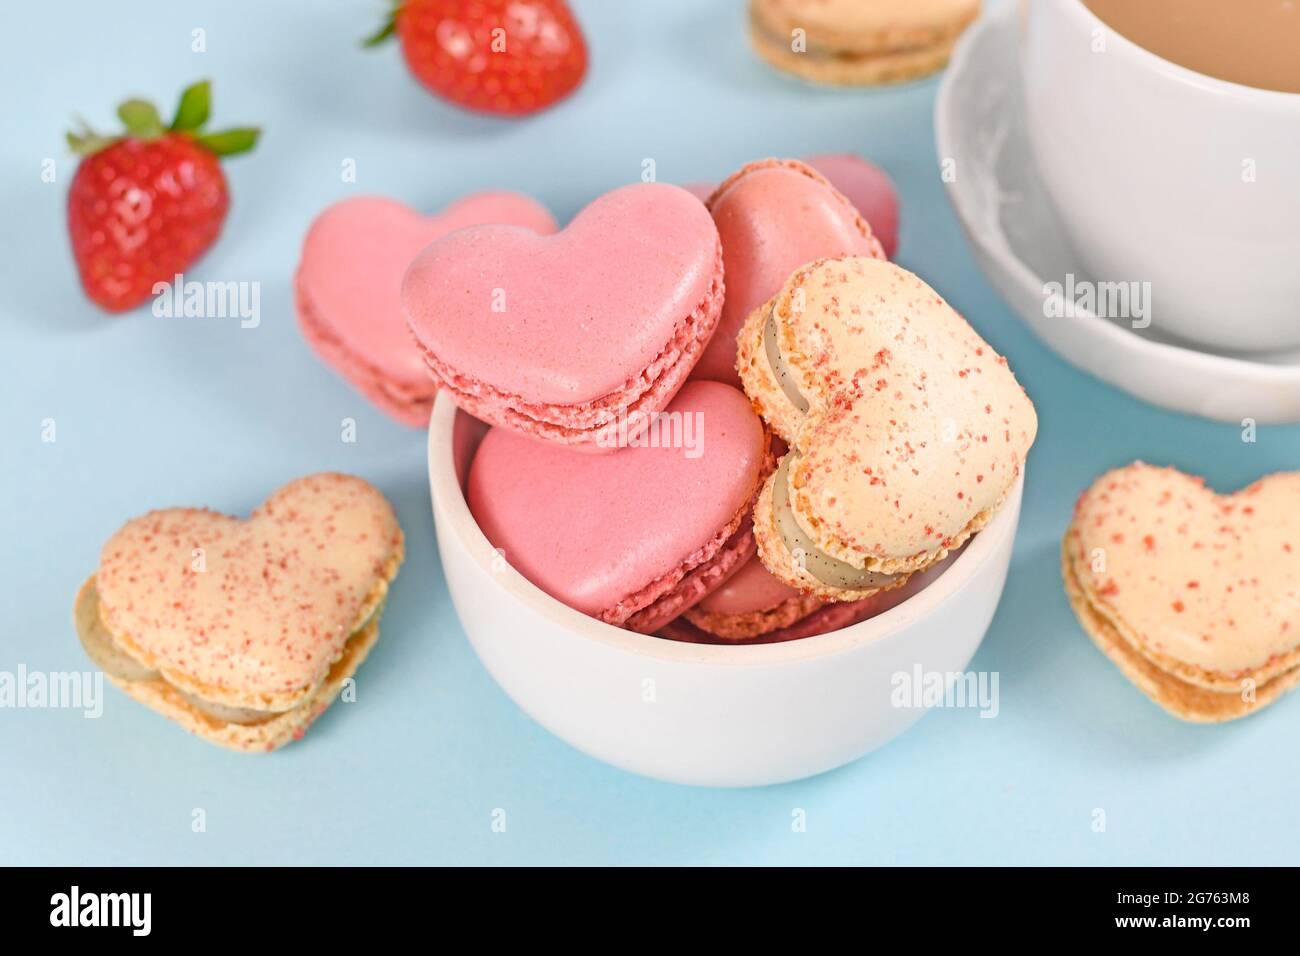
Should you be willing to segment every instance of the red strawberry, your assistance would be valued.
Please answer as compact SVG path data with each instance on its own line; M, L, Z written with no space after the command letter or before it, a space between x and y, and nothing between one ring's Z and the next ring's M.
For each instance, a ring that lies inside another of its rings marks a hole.
M367 41L367 46L381 43L396 31L406 63L419 82L432 92L460 106L489 113L520 115L544 109L571 93L580 84L587 66L586 45L577 21L564 0L393 0L393 11L382 29Z
M94 302L109 311L125 311L151 298L155 283L168 281L194 263L217 239L229 206L229 195L218 157L245 152L254 147L260 130L242 127L214 134L201 131L210 110L210 83L203 81L185 89L171 125L165 128L154 105L140 100L128 100L117 109L127 131L122 137L103 138L85 128L67 135L72 150L84 157L73 179L68 196L68 223L73 253L85 291Z

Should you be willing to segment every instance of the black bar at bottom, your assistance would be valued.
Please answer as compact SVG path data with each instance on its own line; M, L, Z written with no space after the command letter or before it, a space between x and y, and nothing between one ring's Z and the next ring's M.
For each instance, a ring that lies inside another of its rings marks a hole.
M255 939L260 948L281 939L299 946L318 940L336 946L350 938L373 943L375 930L477 925L494 932L512 926L548 935L558 929L568 937L584 923L628 920L627 931L652 933L702 923L741 934L785 924L793 931L819 911L832 924L863 920L862 931L885 926L922 928L932 941L934 932L981 930L997 939L1039 941L1085 936L1186 938L1195 934L1222 944L1269 940L1294 926L1295 869L882 869L857 872L808 870L792 873L745 870L626 871L612 877L573 870L541 878L539 873L493 870L214 868L106 869L8 869L0 904L6 942L33 936L109 936L190 941L210 933L224 940Z

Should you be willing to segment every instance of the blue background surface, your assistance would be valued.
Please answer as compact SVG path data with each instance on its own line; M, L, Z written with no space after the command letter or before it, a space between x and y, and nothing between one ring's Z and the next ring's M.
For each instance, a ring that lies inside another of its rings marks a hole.
M406 75L397 50L363 54L356 43L376 23L381 5L352 2L82 3L55 17L44 4L14 4L0 42L5 135L0 140L0 327L3 331L2 478L0 671L86 669L70 620L72 598L105 540L125 519L153 507L200 504L244 514L279 483L315 470L344 469L376 482L398 507L410 556L394 587L378 647L360 673L357 703L334 705L303 741L269 758L234 755L200 742L108 686L101 720L65 710L0 710L0 863L1300 863L1300 763L1294 761L1300 694L1253 718L1217 728L1183 725L1150 704L1091 646L1068 609L1059 580L1056 548L1076 496L1101 470L1139 457L1200 473L1226 491L1270 470L1300 468L1300 428L1261 428L1255 444L1243 444L1238 428L1163 412L1131 400L1067 366L1029 336L977 271L942 190L930 127L936 80L880 91L818 92L768 71L748 51L738 2L577 2L592 50L592 69L580 93L557 109L521 122L469 116L431 98ZM641 779L592 761L539 729L500 692L474 657L450 605L435 549L420 434L385 419L310 354L292 318L291 278L304 228L325 204L356 193L388 193L430 212L473 190L502 186L534 193L563 221L600 192L636 179L650 157L663 181L715 180L754 157L860 150L890 171L903 195L901 262L931 281L1011 362L1041 415L1010 584L973 668L1001 673L1001 715L988 721L972 710L935 711L899 740L854 765L803 783L746 791L701 791ZM81 296L67 248L64 199L74 166L61 137L74 111L109 129L117 101L143 93L170 109L182 85L203 75L215 79L215 126L261 122L267 131L256 153L227 163L234 201L223 239L187 277L262 282L262 326L243 330L233 321L104 316ZM339 441L341 418L358 420L357 443ZM207 30L207 53L190 52L192 29ZM58 182L40 181L44 158L57 158ZM343 159L357 160L358 182L340 182ZM57 420L57 442L40 441L44 418ZM207 832L191 832L193 809L207 812ZM507 811L507 832L492 832L493 809ZM794 809L807 811L807 832L792 831ZM1093 809L1105 810L1106 832L1093 832Z

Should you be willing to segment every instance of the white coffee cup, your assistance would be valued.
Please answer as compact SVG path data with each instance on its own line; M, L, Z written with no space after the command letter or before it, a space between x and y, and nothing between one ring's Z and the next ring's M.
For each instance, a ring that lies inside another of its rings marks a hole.
M1199 344L1228 350L1269 351L1300 346L1300 94L1257 89L1205 76L1159 57L1105 26L1080 0L1022 0L1021 56L1030 140L1040 176L1085 267L1098 282L1149 282L1151 328Z

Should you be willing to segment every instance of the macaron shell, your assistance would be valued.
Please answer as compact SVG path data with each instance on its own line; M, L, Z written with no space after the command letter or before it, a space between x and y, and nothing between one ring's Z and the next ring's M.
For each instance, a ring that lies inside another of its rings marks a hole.
M748 562L720 587L699 603L696 609L706 612L729 615L744 614L770 610L789 601L802 597L800 593L772 575L756 558Z
M836 49L866 52L922 46L950 37L962 29L978 15L980 0L750 0L751 13L765 28L788 36L792 29L805 29L810 42Z
M682 617L701 630L723 641L734 641L745 640L791 627L827 605L815 597L796 596L772 608L744 613L726 614L701 610L698 606L686 610Z
M269 752L302 738L313 723L337 696L346 680L354 675L378 640L378 620L375 616L360 630L352 635L320 684L297 705L285 711L266 712L263 719L247 723L230 722L214 717L211 706L201 708L185 693L154 672L133 672L118 666L104 671L109 681L134 699L207 741L237 752ZM74 609L78 630L86 646L113 644L102 624L94 577L83 584ZM126 657L119 649L109 653Z
M960 34L979 12L978 0L889 0L750 0L750 42L760 57L776 68L811 83L834 86L866 86L905 82L932 73L944 67ZM797 50L792 44L796 29L804 39L804 47Z
M750 313L774 295L795 269L811 261L831 256L856 255L883 257L883 251L868 224L851 203L815 170L796 160L767 159L746 165L718 186L708 203L722 242L727 289L719 325L692 376L741 386L736 367L737 335Z
M742 378L756 406L781 433L798 453L790 469L791 505L796 521L826 554L859 568L903 574L929 566L982 527L1010 492L1037 431L1034 408L1005 363L946 302L916 276L888 262L860 257L816 262L797 271L770 305L753 313L742 334ZM854 592L819 588L810 574L793 567L774 527L770 479L754 512L760 556L773 573L795 586L841 601ZM775 316L780 353L810 408L802 415L773 383L761 333L769 311Z
M409 424L424 424L435 388L401 314L401 284L407 265L431 241L462 228L483 223L511 223L543 234L555 231L555 222L545 208L527 196L506 192L486 192L462 198L435 216L425 216L395 200L371 196L350 198L328 206L313 222L304 240L295 285L300 325L307 340L324 360L381 406Z
M1072 543L1068 533L1062 545L1062 573L1067 597L1084 630L1094 643L1131 683L1167 712L1180 719L1197 723L1218 723L1246 716L1269 705L1300 684L1300 666L1282 671L1262 682L1252 678L1238 683L1233 691L1211 690L1180 678L1174 673L1158 666L1152 658L1138 650L1097 607L1076 574L1071 552Z
M295 480L275 492L244 521L203 509L166 509L132 519L104 545L96 581L103 623L123 650L181 690L222 705L284 711L302 702L321 683L354 631L379 609L403 555L402 534L388 501L368 483L350 476L328 473Z
M610 192L590 204L562 231L546 238L516 227L484 226L461 231L432 244L409 266L402 289L406 319L436 367L451 371L440 378L460 378L531 405L564 406L591 404L628 388L680 337L683 323L710 296L720 270L718 234L704 207L685 190L665 184L635 184ZM703 317L711 334L717 313Z
M772 628L767 626L771 619L756 615L751 619L749 628L742 628L739 621L730 633L734 636L724 636L704 630L685 615L658 628L658 635L667 639L690 643L725 645L771 644L813 637L839 630L867 619L880 612L877 608L878 595L854 602L825 604L785 625Z
M1080 498L1065 542L1074 575L1093 610L1110 623L1124 640L1159 667L1184 681L1216 691L1238 693L1244 676L1263 684L1300 664L1300 472L1272 474L1233 494L1219 496L1200 479L1175 470L1137 463L1104 474Z
M735 521L730 522L719 533L719 538L726 540L710 558L690 571L661 596L644 606L639 596L630 600L625 598L623 603L631 607L642 607L624 621L622 626L641 633L652 634L666 623L692 610L701 599L706 599L712 591L724 584L755 557L756 547L752 531L747 516L753 501L744 504L739 515L739 529L726 536ZM652 593L660 593L663 585L658 581L643 590Z
M879 587L859 589L846 589L824 583L808 571L803 556L792 553L776 525L773 504L774 476L768 476L756 499L753 514L754 535L759 559L772 574L793 588L825 602L852 602L906 586L913 570L901 566L888 569L893 578ZM913 563L920 569L926 569L944 558L944 552L919 557ZM983 526L972 523L970 534Z
M893 259L898 247L900 207L896 188L888 175L877 166L854 154L821 154L805 158L804 162L825 177L831 185L847 198L867 221L875 238L879 241L886 257Z
M403 424L413 427L427 426L438 386L426 372L421 379L398 380L360 359L352 350L319 319L309 298L299 290L297 305L299 326L304 338L324 363L336 371L370 402ZM414 343L409 342L410 348L419 355Z
M702 423L701 454L691 458L682 447L629 447L607 455L581 455L498 428L486 434L471 465L467 493L470 509L490 543L503 552L504 560L542 590L578 611L618 624L673 591L689 573L715 557L739 529L768 462L768 443L763 427L741 392L717 383L693 382L684 387L667 411L669 416L690 416L693 428Z
M803 596L804 608L800 613L796 601L789 601L766 612L758 611L737 614L729 618L720 614L700 624L701 607L690 610L681 618L660 629L661 636L698 643L729 644L775 643L817 636L848 627L883 613L902 603L926 587L945 571L959 550L923 571L910 576L900 585L854 601L823 603L812 596Z

